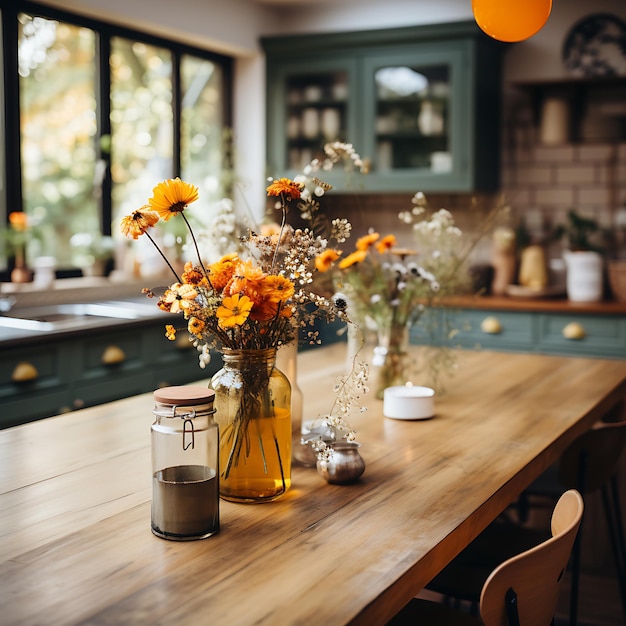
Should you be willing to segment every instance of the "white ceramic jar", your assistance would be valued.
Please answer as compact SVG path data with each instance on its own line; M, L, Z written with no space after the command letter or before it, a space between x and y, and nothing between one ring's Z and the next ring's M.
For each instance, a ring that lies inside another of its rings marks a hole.
M578 302L590 302L601 301L603 294L603 267L601 254L593 251L564 251L564 257L567 269L566 282L568 300Z

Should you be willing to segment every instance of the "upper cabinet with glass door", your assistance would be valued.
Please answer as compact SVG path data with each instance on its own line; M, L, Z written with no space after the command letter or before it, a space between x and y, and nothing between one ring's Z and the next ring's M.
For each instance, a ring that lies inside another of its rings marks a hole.
M356 62L352 59L338 59L325 55L316 55L314 60L299 60L291 64L288 57L284 62L270 70L268 90L271 102L268 111L268 124L276 135L272 145L273 156L270 160L270 175L277 176L297 173L315 158L323 157L323 144L328 141L348 141L357 131L354 96L356 84Z
M483 35L473 22L366 32L264 39L268 77L268 157L271 174L293 175L313 157L319 156L326 141L338 140L350 142L371 165L369 175L359 178L359 188L368 191L488 191L497 189L499 181L500 89L500 45ZM332 182L341 189L341 177L334 171Z

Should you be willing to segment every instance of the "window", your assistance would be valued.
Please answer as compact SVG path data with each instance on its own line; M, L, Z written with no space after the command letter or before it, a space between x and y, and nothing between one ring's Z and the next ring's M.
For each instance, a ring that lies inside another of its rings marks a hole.
M223 186L228 153L227 130L230 124L231 59L195 48L18 0L2 12L2 44L0 52L7 84L1 86L5 110L0 109L0 141L3 147L0 157L0 222L5 228L10 211L24 210L39 235L30 239L27 259L42 255L56 256L60 275L79 275L78 261L70 242L77 234L118 236L119 219L144 203L156 182L177 175L199 186L202 203L212 202L228 192ZM7 280L11 262L7 252L0 248L0 279Z

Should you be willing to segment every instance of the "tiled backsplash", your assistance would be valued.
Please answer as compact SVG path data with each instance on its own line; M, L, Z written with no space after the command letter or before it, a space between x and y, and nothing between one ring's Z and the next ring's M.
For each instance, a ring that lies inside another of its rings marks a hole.
M532 110L528 106L516 109L505 124L502 157L502 189L516 214L523 217L528 230L538 239L557 225L566 223L566 214L571 208L581 215L595 219L601 228L609 230L623 238L619 250L621 256L626 256L623 237L626 232L626 142L618 138L591 142L564 143L559 145L542 145L538 126L532 122Z

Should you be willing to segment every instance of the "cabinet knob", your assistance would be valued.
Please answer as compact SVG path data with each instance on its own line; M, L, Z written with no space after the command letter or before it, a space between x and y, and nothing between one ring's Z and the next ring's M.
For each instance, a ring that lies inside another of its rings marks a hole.
M483 333L490 334L498 334L502 332L502 326L498 319L492 316L491 316L484 319L481 323L481 329Z
M12 373L11 380L14 382L24 382L36 380L39 376L39 373L35 366L29 362L19 362L15 367Z
M567 339L577 340L581 340L586 336L586 332L584 328L580 323L576 322L571 322L564 327L562 331L563 337Z
M106 365L118 364L123 362L126 360L126 356L123 350L117 346L113 345L109 345L104 351L101 358L101 362Z

